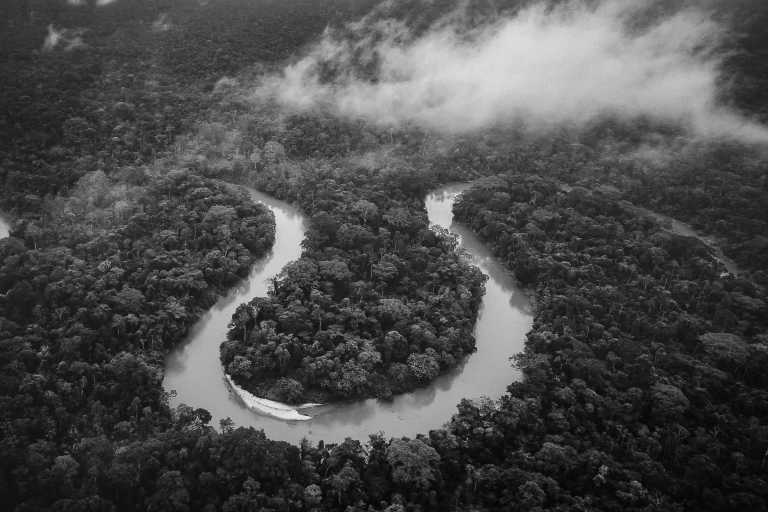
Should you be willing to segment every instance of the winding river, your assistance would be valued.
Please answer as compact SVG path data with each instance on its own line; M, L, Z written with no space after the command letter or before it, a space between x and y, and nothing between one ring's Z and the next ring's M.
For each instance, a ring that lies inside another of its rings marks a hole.
M165 367L164 389L177 392L170 399L172 407L181 403L207 409L212 415L212 425L218 427L220 420L229 416L237 426L251 426L264 430L269 438L297 443L303 438L339 442L349 437L366 441L369 434L381 431L388 437L413 436L442 426L456 411L456 406L462 398L500 397L510 383L520 378L520 373L510 366L509 357L523 350L526 332L531 328L532 318L529 302L512 277L468 229L453 223L452 207L456 197L469 185L454 185L444 187L428 195L425 202L430 223L446 228L460 237L460 245L468 256L489 278L475 329L478 351L466 358L463 364L432 382L429 386L387 401L371 399L310 408L297 411L281 404L261 400L231 385L225 375L219 359L219 344L224 340L231 317L237 306L253 297L266 294L268 282L286 263L299 257L304 236L304 218L291 206L251 189L253 199L264 204L275 213L276 239L272 252L253 268L248 279L213 306L192 329L187 341L169 355ZM287 421L273 416L289 418L312 417L304 421Z

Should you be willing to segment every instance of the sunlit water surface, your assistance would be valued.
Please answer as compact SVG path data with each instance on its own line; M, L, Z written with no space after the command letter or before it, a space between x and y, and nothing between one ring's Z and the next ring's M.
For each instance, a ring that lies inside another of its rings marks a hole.
M457 196L468 185L452 185L429 194L425 202L430 222L448 229L460 237L460 245L474 264L489 276L475 331L477 351L466 358L463 364L432 382L429 386L387 401L371 399L325 406L301 412L314 416L310 421L285 421L261 415L247 408L227 385L219 358L219 345L224 340L232 314L239 304L266 294L268 282L286 263L299 257L304 236L304 220L296 208L252 190L252 197L273 210L276 221L276 241L272 252L253 268L249 278L220 301L193 327L186 342L169 355L166 364L164 386L167 391L176 390L170 405L184 404L207 409L213 416L212 425L218 427L220 420L229 416L237 426L251 426L264 430L269 438L297 443L303 438L337 443L348 437L365 441L370 433L382 432L389 437L412 436L443 426L456 411L456 406L462 398L501 397L508 384L520 378L520 373L510 365L509 357L523 350L525 335L533 323L528 299L516 285L513 278L468 229L453 223L452 206Z

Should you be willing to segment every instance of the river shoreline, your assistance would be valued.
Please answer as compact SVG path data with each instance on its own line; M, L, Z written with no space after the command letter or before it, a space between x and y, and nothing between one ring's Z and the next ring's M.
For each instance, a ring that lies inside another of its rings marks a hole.
M458 194L469 184L443 186L426 196L425 205L430 223L450 231L459 237L461 248L474 265L489 277L475 328L476 350L456 367L433 380L428 386L384 400L374 398L326 405L312 404L297 407L260 398L239 387L225 373L218 356L219 344L225 339L231 316L239 304L266 294L268 280L279 272L283 266L301 255L301 242L304 238L303 219L297 208L250 189L251 196L271 209L275 215L276 229L275 245L269 255L255 265L248 279L209 310L191 330L187 340L167 357L164 384L166 391L177 391L170 399L171 407L181 403L207 409L212 415L212 425L217 428L221 419L230 418L236 426L250 426L263 430L272 439L298 443L304 438L338 443L346 438L366 440L370 434L382 431L389 437L412 436L440 427L452 417L461 399L500 398L506 391L506 387L523 376L509 363L509 358L524 349L525 335L532 326L533 316L529 294L518 287L512 274L501 265L468 229L453 223L452 206Z

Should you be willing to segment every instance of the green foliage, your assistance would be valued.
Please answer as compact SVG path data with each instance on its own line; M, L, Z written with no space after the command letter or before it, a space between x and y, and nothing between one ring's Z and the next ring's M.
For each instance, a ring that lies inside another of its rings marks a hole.
M408 440L404 439L393 439L387 449L387 461L392 469L393 482L418 491L426 491L436 484L438 473L434 469L439 460L439 455L431 446L419 439Z
M487 429L470 427L482 418L504 435L506 458L488 454L486 461L523 471L533 471L555 480L547 486L520 482L515 498L523 507L548 506L569 502L565 495L587 496L599 510L652 507L671 509L675 503L703 510L724 510L742 500L764 510L766 495L752 484L762 471L761 447L768 442L764 430L750 419L767 413L766 408L755 409L754 396L766 397L766 380L759 376L765 361L761 341L766 328L765 289L724 273L706 245L695 239L668 233L663 226L618 198L613 190L563 186L554 179L511 173L485 181L465 193L455 206L456 216L475 230L524 282L535 288L537 310L533 332L529 333L526 353L515 359L527 379L510 387L510 396L500 402L498 409L485 413L467 408L454 418L450 430L477 438L488 436ZM743 487L728 487L725 482L742 482ZM538 402L531 412L532 396Z
M13 423L14 442L2 446L5 471L24 463L41 436L65 447L96 436L123 439L149 434L169 420L158 365L167 350L182 339L189 327L217 296L244 276L253 260L264 253L274 240L274 225L270 212L222 185L181 171L155 178L150 185L121 189L103 175L86 175L69 200L50 206L50 215L39 222L23 220L12 238L0 242L0 333L3 361L2 396L15 397L4 402L2 421L6 429ZM160 476L159 485L167 486L148 501L147 507L161 509L185 507L188 497L182 476L172 471ZM52 451L45 457L51 460L62 496L71 495L72 480L92 465ZM33 499L32 488L22 485L9 491L13 500ZM207 411L191 411L183 417L206 424L211 416ZM212 223L204 219L211 211L227 210ZM34 239L29 236L31 225L37 227ZM124 205L116 210L117 193Z
M461 361L474 347L472 330L483 291L484 276L455 252L455 241L429 229L420 198L407 190L392 187L390 176L346 166L327 169L301 170L289 189L282 188L286 177L268 163L256 174L261 186L300 203L310 216L302 258L285 266L267 299L255 298L247 308L256 315L235 314L227 342L221 347L222 362L238 384L263 397L274 393L277 380L289 377L303 390L302 394L287 393L293 403L374 396L386 397L426 384Z

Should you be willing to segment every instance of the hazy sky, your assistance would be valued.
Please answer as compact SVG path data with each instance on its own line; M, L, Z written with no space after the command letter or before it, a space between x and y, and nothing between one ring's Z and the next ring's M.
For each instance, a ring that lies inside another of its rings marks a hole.
M604 113L627 116L648 116L682 123L699 135L727 134L754 141L768 141L767 130L715 105L716 85L720 61L715 51L724 31L703 12L690 9L678 12L641 31L627 30L627 21L637 14L637 1L609 0L592 9L577 1L549 13L540 5L467 33L448 20L460 18L460 12L444 19L424 35L415 38L402 24L393 20L352 24L347 29L358 34L354 41L329 31L304 57L267 81L258 93L275 95L286 107L302 109L322 104L342 114L390 124L413 122L432 129L458 132L478 129L499 121L522 120L532 127L548 127L563 123L585 123ZM358 59L378 57L381 67L375 83L355 78L351 71L353 55ZM320 81L320 64L326 62L343 71L332 84ZM364 34L381 34L375 43Z

